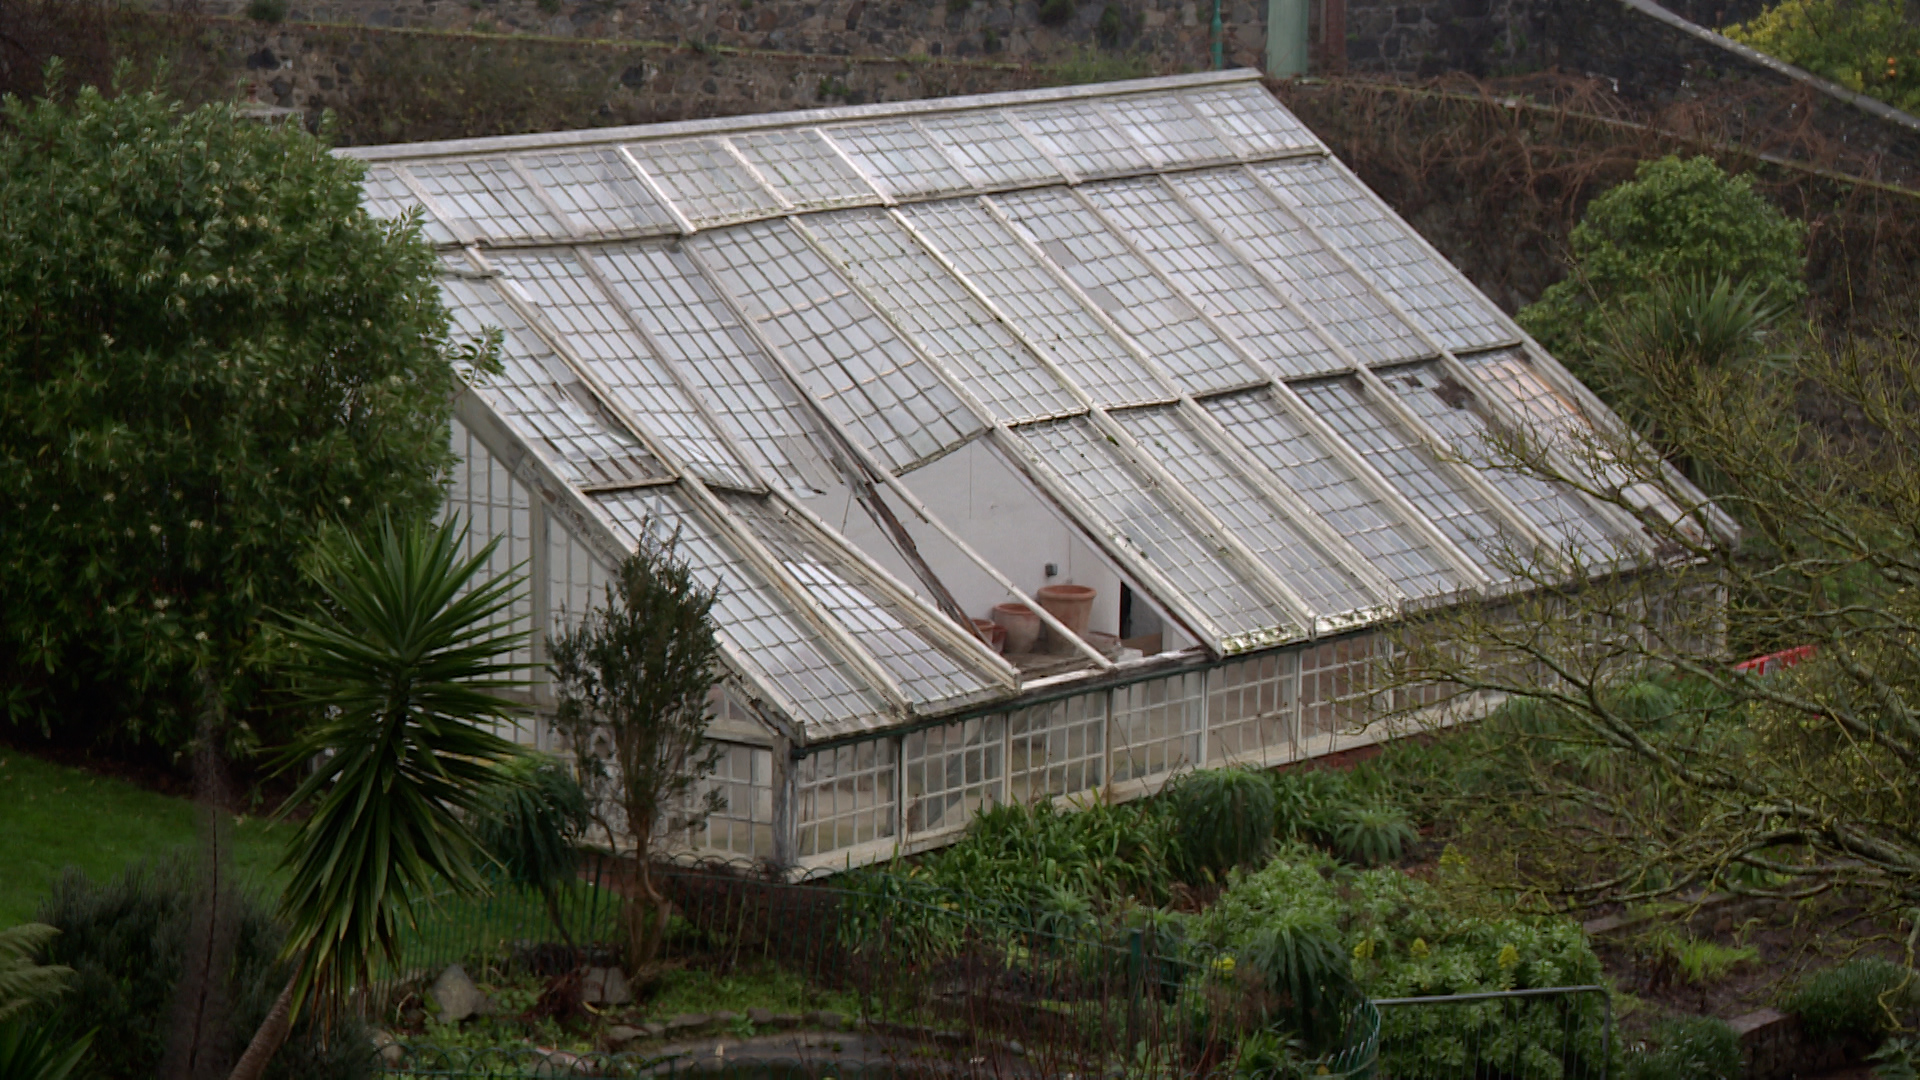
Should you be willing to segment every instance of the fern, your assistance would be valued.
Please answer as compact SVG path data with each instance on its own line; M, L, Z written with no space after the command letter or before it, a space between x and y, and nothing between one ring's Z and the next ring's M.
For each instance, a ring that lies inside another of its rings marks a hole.
M39 923L28 923L0 931L0 1022L5 1022L34 1005L50 1000L63 990L72 969L59 966L42 966L35 961L42 948L58 934L57 928Z

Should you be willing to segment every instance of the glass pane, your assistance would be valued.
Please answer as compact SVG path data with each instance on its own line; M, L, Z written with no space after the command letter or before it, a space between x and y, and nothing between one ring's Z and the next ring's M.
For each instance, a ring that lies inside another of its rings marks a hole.
M1184 95L1187 104L1230 136L1242 151L1254 155L1265 155L1318 148L1318 143L1308 128L1289 112L1261 85L1248 84L1237 86L1190 92Z
M786 129L732 136L731 142L786 199L797 207L811 209L875 202L879 195L837 151L814 129Z
M1146 171L1151 165L1146 154L1119 130L1110 124L1093 101L1081 101L1019 108L1010 111L1024 129L1056 159L1083 178Z
M1229 158L1235 155L1213 134L1208 124L1192 112L1176 95L1163 93L1106 99L1100 102L1110 121L1159 164L1164 166L1183 165Z
M972 186L971 182L950 163L924 132L908 119L840 126L822 129L867 175L896 197L965 190Z
M671 216L638 178L622 155L613 147L596 147L524 157L521 163L554 202L590 235L641 231L677 231Z
M945 148L977 186L994 187L1058 181L1059 174L1040 151L1002 113L981 111L930 118L922 122L922 129Z
M526 181L505 160L476 160L472 161L413 163L407 169L417 182L473 236L484 241L491 240L562 237L569 235L569 230L545 208Z
M391 220L399 218L406 210L416 210L422 225L421 234L428 242L438 245L456 244L458 240L446 224L437 218L402 180L393 167L373 166L368 169L362 185L362 201L368 213L373 217Z
M628 150L687 219L701 227L773 215L781 211L777 201L717 139L695 139L629 145Z

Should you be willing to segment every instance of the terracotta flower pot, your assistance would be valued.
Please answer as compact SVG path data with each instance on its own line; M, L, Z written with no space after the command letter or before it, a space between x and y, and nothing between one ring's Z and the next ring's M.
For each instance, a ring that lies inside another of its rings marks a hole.
M1003 653L1007 636L1006 628L991 620L975 618L972 622L978 634L995 653Z
M1086 586L1064 584L1044 586L1037 591L1036 597L1042 607L1051 614L1070 631L1077 635L1085 633L1097 590Z
M1009 602L997 605L991 610L992 621L1004 629L1005 635L1003 650L1008 655L1031 653L1040 633L1042 626L1039 616L1030 608L1023 604Z

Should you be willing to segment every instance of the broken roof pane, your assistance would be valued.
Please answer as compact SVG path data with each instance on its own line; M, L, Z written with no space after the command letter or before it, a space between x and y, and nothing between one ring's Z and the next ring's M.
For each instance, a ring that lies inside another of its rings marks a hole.
M520 162L543 190L587 235L678 231L672 216L642 182L617 147L601 146L525 156Z
M1224 558L1219 545L1176 509L1170 500L1120 456L1118 450L1084 418L1024 426L1017 435L1080 498L1101 515L1101 532L1131 547L1180 589L1180 595L1159 598L1176 609L1192 609L1227 637L1268 632L1293 636L1292 621L1275 602L1268 601Z
M674 541L674 554L685 559L702 585L717 590L714 612L717 635L729 648L731 659L774 689L795 711L797 721L830 729L870 725L888 716L884 702L795 607L793 601L771 583L677 493L665 488L605 495L596 499L630 547L636 547L643 533L658 542Z
M1372 282L1422 324L1449 349L1453 351L1511 343L1516 336L1489 301L1464 281L1452 267L1431 253L1407 225L1392 214L1369 193L1327 161L1314 159L1255 166L1253 171L1274 185L1281 199L1320 229Z
M903 119L873 123L841 125L823 130L871 178L893 196L900 197L967 190L972 185L913 121Z
M691 139L627 145L628 151L676 207L697 228L768 216L781 211L778 201L718 139Z
M566 237L571 231L545 207L528 183L505 159L481 159L466 161L426 162L410 165L407 170L436 204L454 217L451 223L482 242Z
M1328 425L1475 563L1494 582L1510 580L1511 574L1503 567L1512 542L1493 510L1420 440L1364 395L1353 378L1291 384L1315 417Z
M795 208L812 209L856 205L878 201L878 193L840 153L815 129L805 128L754 132L731 137L732 144Z
M1044 266L997 218L971 200L917 205L902 210L906 217L1029 341L1042 350L1080 390L1101 405L1117 405L1169 400L1173 395L1053 277Z
M807 391L826 407L847 432L892 471L903 471L956 445L982 429L982 424L940 379L793 229L784 223L761 223L707 235L695 241L725 288L754 316L769 341L796 370Z
M615 289L615 294L730 428L728 433L756 456L756 463L766 475L794 490L817 491L831 485L832 472L811 443L796 391L783 378L683 251L668 243L595 248L590 256Z
M1257 83L1192 91L1182 95L1189 106L1227 134L1248 155L1266 155L1318 149L1319 143L1308 128L1279 105L1272 95Z
M440 288L458 332L477 339L490 327L502 330L499 374L471 372L467 376L476 393L504 416L515 430L544 444L550 461L570 482L588 487L630 484L668 476L666 470L636 439L609 416L579 378L496 292L491 282L443 276Z
M1362 361L1369 364L1434 355L1434 350L1373 293L1368 285L1268 196L1265 190L1241 169L1227 169L1171 176L1168 182L1194 205L1202 206L1225 234L1233 237L1259 261L1258 266L1288 290L1301 308Z
M1589 562L1611 563L1620 553L1607 527L1574 491L1509 467L1501 457L1486 416L1480 412L1471 390L1452 379L1436 364L1422 364L1385 373L1382 378L1410 409L1449 443L1453 451L1475 467L1557 545L1576 547Z
M577 359L610 390L617 402L646 427L646 433L703 479L728 486L751 489L759 487L640 336L627 321L622 308L612 302L570 253L499 253L493 260L503 276L523 289Z
M429 210L417 194L408 187L395 168L377 165L368 168L362 184L362 203L372 217L393 220L412 209L421 223L421 236L434 245L458 244L458 239L445 223Z
M1082 178L1141 172L1151 167L1147 155L1116 128L1110 125L1094 103L1085 101L1015 108L1009 113L1055 158Z
M978 187L998 187L1061 180L1058 171L1012 122L997 111L976 111L929 119L922 123L922 130L939 143Z
M1350 366L1296 312L1284 304L1265 280L1212 232L1155 177L1089 185L1080 190L1127 231L1128 237L1188 298L1218 322L1248 352L1282 377L1342 370Z
M1458 576L1432 548L1401 520L1397 512L1365 485L1298 420L1281 409L1269 390L1211 398L1203 406L1247 454L1267 468L1409 596L1418 598L1451 592L1461 584Z
M1052 189L994 197L996 202L1121 330L1132 337L1155 362L1189 393L1203 393L1263 380L1204 319L1093 213L1066 191Z
M1079 403L954 277L885 211L863 210L809 217L804 225L915 342L1000 420L1012 422L1079 411Z
M785 513L771 501L745 496L729 496L724 500L730 512L756 535L804 591L883 667L916 706L960 703L990 688L992 683L953 656L953 651L916 624L919 617L884 593L869 571L824 543L807 523Z
M1191 493L1240 540L1263 559L1271 571L1291 588L1317 615L1337 615L1369 608L1381 603L1336 559L1300 532L1277 506L1236 473L1236 467L1201 439L1188 420L1171 407L1128 410L1114 417L1153 454L1153 459Z

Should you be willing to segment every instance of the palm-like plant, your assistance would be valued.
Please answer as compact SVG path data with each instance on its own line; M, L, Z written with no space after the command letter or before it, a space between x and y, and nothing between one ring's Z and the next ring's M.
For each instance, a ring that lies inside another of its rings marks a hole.
M455 525L399 527L384 521L370 544L349 537L320 553L314 577L326 603L314 617L288 617L286 631L298 654L289 672L295 695L319 717L281 756L281 769L316 763L286 807L313 806L282 862L291 875L279 906L290 930L284 952L295 968L284 992L232 1074L235 1079L258 1078L303 1003L339 1001L345 990L368 977L376 957L394 957L400 931L413 920L408 902L445 885L466 893L485 888L474 862L477 846L467 822L521 751L483 726L509 718L517 707L501 693L525 686L524 666L506 658L528 635L512 628L510 608L523 579L509 575L476 581L495 545L463 558L465 529Z

